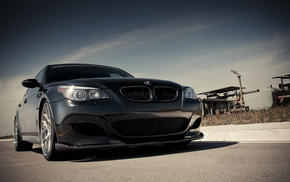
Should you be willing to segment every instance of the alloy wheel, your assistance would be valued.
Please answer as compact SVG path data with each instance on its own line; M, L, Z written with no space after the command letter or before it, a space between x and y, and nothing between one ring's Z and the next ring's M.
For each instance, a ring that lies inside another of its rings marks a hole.
M49 103L45 103L42 110L41 121L41 144L44 157L45 156L47 156L51 150L52 148L52 120L50 108L48 104Z
M18 127L18 123L15 118L14 125L14 148L16 149L18 147L19 143L19 136Z

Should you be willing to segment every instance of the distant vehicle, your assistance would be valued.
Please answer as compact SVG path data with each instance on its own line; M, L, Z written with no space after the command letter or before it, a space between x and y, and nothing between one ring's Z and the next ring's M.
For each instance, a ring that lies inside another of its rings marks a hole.
M46 160L59 160L64 151L121 147L155 144L160 144L181 146L189 144L193 140L204 138L200 131L201 121L201 105L192 88L183 86L170 81L151 79L135 78L130 74L120 69L112 67L86 64L60 64L58 65L49 65L43 68L34 79L23 80L22 85L28 88L18 108L14 122L14 146L16 151L28 150L32 148L33 143L41 144L43 154Z

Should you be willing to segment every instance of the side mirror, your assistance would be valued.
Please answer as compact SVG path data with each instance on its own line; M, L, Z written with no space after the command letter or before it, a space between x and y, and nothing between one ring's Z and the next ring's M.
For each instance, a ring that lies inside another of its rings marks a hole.
M22 80L22 84L24 87L31 88L39 87L42 85L39 83L38 82L36 79L27 79L23 81Z

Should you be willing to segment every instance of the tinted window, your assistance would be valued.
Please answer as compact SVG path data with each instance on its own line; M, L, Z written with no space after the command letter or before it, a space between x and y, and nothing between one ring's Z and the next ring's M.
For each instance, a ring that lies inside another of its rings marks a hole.
M48 74L48 82L60 81L65 80L75 79L84 78L92 78L113 77L131 77L133 76L120 69L102 66L94 65L56 65L54 66L50 66L50 68Z
M42 83L43 81L43 77L44 69L42 69L37 75L35 78L39 83Z

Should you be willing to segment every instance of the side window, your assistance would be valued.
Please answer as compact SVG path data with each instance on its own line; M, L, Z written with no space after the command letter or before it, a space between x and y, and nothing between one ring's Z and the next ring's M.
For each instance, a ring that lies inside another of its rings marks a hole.
M43 79L44 69L42 69L37 75L35 78L39 83L43 83Z
M123 77L117 73L112 73L111 72L110 77Z

